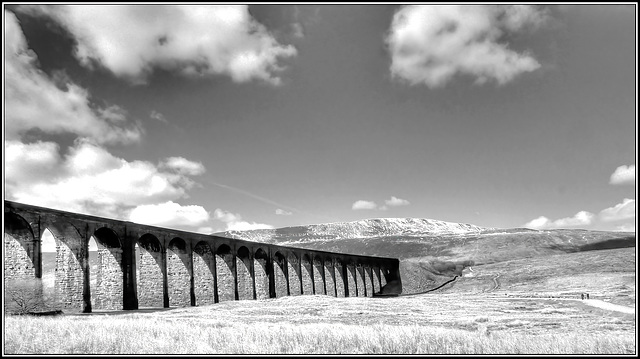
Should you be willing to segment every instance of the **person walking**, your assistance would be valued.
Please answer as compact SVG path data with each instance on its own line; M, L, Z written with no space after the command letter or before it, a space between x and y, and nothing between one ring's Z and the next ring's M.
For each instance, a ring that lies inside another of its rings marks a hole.
M584 300L584 293L581 293L581 300Z

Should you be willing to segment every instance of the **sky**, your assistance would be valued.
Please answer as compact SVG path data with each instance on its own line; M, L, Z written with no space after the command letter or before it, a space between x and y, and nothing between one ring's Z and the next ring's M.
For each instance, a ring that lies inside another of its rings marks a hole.
M398 5L394 4L288 5L26 5L4 4L3 133L4 199L57 209L201 233L348 221L370 218L424 218L502 228L525 227L535 229L569 228L636 232L637 5Z

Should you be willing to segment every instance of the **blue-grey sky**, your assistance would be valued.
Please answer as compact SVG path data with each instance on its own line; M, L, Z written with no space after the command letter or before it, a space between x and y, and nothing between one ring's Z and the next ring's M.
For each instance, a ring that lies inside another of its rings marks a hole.
M48 207L206 233L231 229L267 228L381 217L419 217L491 227L568 228L635 231L636 96L636 5L509 5L439 6L355 5L285 5L181 6L167 5L5 6L4 97L4 198Z

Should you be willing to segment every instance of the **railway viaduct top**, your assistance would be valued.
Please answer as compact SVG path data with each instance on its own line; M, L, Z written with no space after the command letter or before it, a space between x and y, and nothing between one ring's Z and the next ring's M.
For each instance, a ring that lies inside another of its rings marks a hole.
M290 295L323 294L340 297L370 296L380 291L389 282L400 283L399 259L337 253L266 244L164 228L34 206L5 200L4 207L4 283L33 281L51 292L51 300L57 308L72 311L90 312L94 309L107 310L131 310L146 307L182 307L211 304L231 300L275 298ZM46 230L50 232L56 243L55 270L49 285L43 279L42 237ZM97 252L89 252L89 241L93 237L97 245Z

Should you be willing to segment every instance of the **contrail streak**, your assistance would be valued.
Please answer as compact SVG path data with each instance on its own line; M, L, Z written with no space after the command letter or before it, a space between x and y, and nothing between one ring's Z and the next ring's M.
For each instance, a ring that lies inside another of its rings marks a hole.
M213 185L239 193L258 200L263 202L269 204L291 211L302 213L318 218L326 220L328 218L321 216L315 215L311 213L280 203L258 195L256 195L247 191L237 188L223 184L211 181L204 181Z

